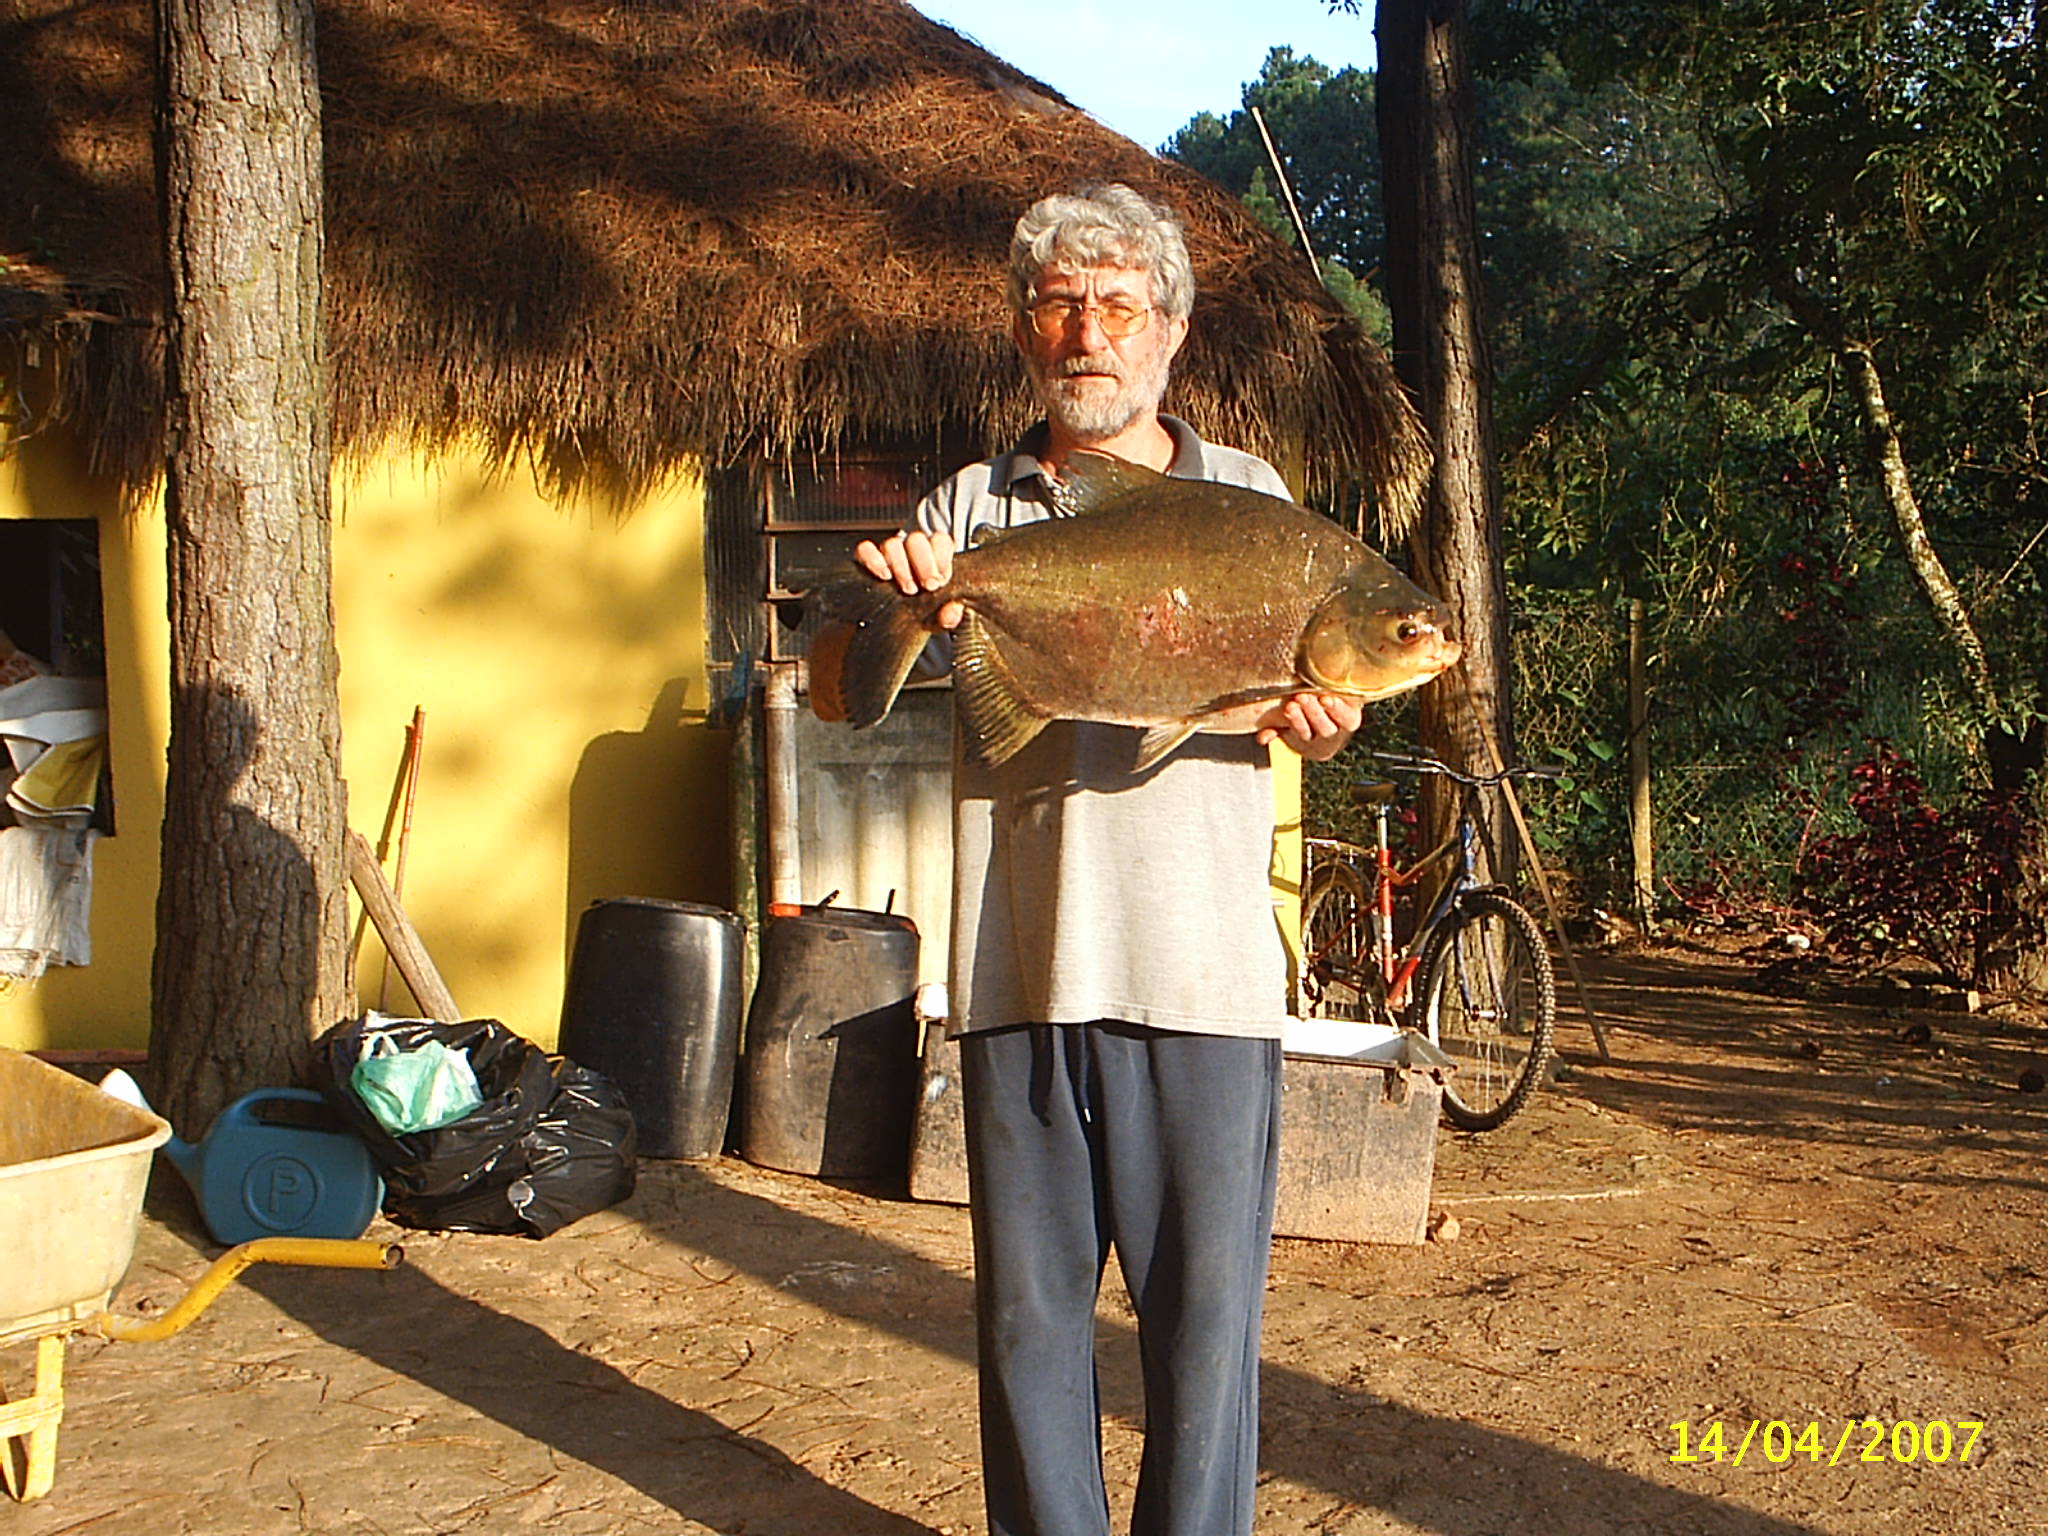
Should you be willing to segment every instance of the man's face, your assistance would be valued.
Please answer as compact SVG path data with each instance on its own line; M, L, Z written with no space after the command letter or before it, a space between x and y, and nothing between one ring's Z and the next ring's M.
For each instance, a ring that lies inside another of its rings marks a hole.
M1164 395L1170 363L1186 335L1188 323L1153 308L1151 274L1141 269L1107 266L1075 270L1048 267L1035 285L1034 315L1019 320L1014 331L1036 391L1051 422L1082 443L1105 441L1157 408ZM1118 310L1139 310L1142 328L1122 337L1110 335ZM1061 303L1086 306L1062 320L1058 319Z

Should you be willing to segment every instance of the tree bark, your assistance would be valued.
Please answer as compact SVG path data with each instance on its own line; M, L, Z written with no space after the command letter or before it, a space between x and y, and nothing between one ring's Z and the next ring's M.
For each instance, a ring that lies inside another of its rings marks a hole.
M1489 738L1511 762L1515 754L1498 477L1491 409L1492 373L1486 338L1470 148L1471 86L1466 49L1468 0L1379 0L1376 23L1379 81L1378 105L1387 231L1386 287L1394 322L1396 364L1419 404L1435 448L1435 470L1414 549L1421 584L1447 606L1465 652L1460 667L1423 691L1419 704L1423 742L1451 763L1484 773L1496 769ZM1497 795L1480 800L1497 877L1509 879L1517 851ZM1449 819L1442 801L1428 807L1433 827Z
M154 1100L186 1135L199 1134L227 1101L252 1088L290 1083L301 1074L311 1038L343 1016L349 1000L343 781L331 588L330 463L321 287L323 229L320 113L310 0L157 0L159 165L166 275L167 511L171 634L170 742L153 987Z
M1955 646L1966 679L1986 720L1996 722L2001 714L1997 690L1984 647L1966 603L1929 538L1897 430L1884 395L1882 381L1870 344L1844 341L1839 349L1861 412L1871 455L1910 570Z

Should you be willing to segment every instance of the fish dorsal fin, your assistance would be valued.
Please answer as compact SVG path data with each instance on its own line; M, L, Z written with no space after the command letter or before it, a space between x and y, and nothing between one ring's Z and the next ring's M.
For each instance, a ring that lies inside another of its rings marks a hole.
M1047 719L1031 710L1020 697L1014 676L1003 661L982 618L970 608L955 632L953 670L955 691L970 747L976 757L987 766L997 766L1021 750L1045 727Z
M1132 771L1141 774L1166 757L1199 728L1195 721L1170 721L1147 729L1141 737Z
M1169 478L1145 467L1105 454L1078 449L1067 455L1059 478L1049 481L1055 510L1064 517L1096 512L1120 499Z

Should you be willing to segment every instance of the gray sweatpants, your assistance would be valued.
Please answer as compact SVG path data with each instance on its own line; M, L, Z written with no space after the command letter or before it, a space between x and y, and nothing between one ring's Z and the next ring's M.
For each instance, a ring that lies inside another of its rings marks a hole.
M1094 1352L1095 1301L1112 1244L1137 1311L1147 1427L1131 1536L1250 1536L1256 1492L1259 1340L1279 1156L1281 1047L1278 1041L1169 1033L1109 1022L972 1032L961 1039L977 1299L983 1470L991 1536L1109 1536Z

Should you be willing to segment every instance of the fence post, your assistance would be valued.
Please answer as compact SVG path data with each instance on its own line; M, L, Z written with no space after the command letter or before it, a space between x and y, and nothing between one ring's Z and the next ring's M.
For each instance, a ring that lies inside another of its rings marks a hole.
M1633 864L1632 896L1636 919L1645 935L1651 932L1655 910L1654 855L1645 645L1645 600L1633 597L1628 606L1628 658L1630 815Z

